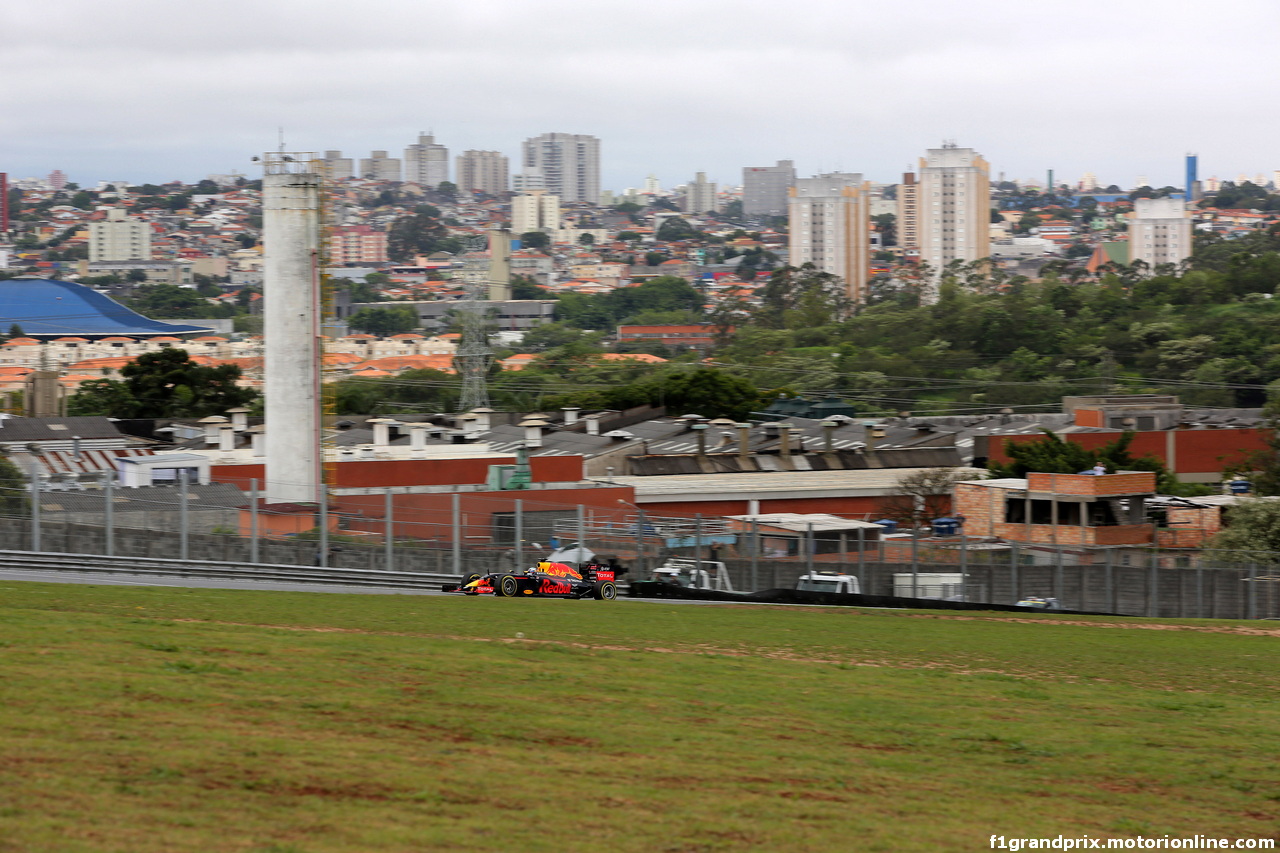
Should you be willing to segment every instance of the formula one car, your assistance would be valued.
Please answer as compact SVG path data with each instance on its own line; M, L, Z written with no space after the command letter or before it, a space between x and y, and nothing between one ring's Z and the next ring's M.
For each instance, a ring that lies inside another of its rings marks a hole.
M468 595L490 594L497 598L511 598L531 596L579 599L588 597L600 600L616 600L617 594L613 571L606 566L595 563L585 563L576 568L561 562L543 561L521 573L491 573L483 575L476 573L466 576L461 584L444 584L441 589L446 592L458 592Z

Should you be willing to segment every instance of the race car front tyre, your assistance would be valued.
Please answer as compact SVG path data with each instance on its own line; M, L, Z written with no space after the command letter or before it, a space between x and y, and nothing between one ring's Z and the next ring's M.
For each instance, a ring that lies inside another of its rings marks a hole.
M476 573L472 573L465 576L460 586L466 595L475 595L479 594L477 590L473 589L466 589L467 586L473 582L480 579L483 575Z
M615 600L617 596L616 586L613 582L605 581L595 583L594 596L597 600Z
M496 590L499 596L504 597L516 597L519 593L519 583L515 576L508 574L501 577L496 586Z

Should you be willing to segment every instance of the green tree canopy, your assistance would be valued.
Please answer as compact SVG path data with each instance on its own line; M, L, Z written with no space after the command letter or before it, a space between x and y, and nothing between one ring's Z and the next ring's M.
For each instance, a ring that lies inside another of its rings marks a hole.
M696 239L700 239L705 236L682 217L671 217L663 221L655 236L658 241L667 242Z
M186 350L166 348L156 352L145 353L121 369L122 381L96 380L85 382L69 401L68 410L72 415L98 415L121 418L203 417L224 413L228 409L247 405L257 398L258 392L236 385L242 371L236 365L203 366L192 361Z
M449 236L436 208L421 204L412 215L397 218L389 229L388 242L388 256L395 262L408 262L417 254L429 254L439 251L456 253L462 250L462 244L458 239Z
M1225 521L1227 526L1209 541L1208 548L1250 553L1242 555L1242 560L1252 562L1264 557L1261 552L1266 552L1265 559L1269 562L1274 561L1276 553L1280 553L1280 500L1253 498L1240 501L1226 510Z
M406 306L383 308L364 308L351 315L348 319L348 326L363 332L383 337L410 332L419 327L419 320L415 310Z
M30 510L26 479L21 470L8 457L0 456L0 516L17 517L29 516Z
M197 318L211 315L213 308L196 290L170 284L160 283L140 286L134 296L127 300L128 307L148 317L159 319ZM141 270L135 270L130 273L131 280L134 273L140 273L143 281L146 276Z

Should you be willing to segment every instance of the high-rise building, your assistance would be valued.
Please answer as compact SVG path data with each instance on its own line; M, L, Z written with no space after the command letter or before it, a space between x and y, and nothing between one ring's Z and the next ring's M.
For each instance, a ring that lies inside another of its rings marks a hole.
M60 170L56 169L48 175L48 182L54 191L60 192L64 189L67 183L67 176Z
M526 140L523 144L523 166L526 170L533 168L540 170L545 182L545 188L564 202L598 204L600 192L600 142L595 136L561 133L547 133Z
M366 225L334 226L329 230L329 260L332 265L351 265L387 262L388 233L384 231L378 230Z
M788 192L796 183L796 175L793 161L780 159L774 167L744 167L743 172L743 211L745 215L785 215L788 210Z
M909 254L913 257L918 256L919 242L919 186L914 173L904 173L902 181L897 187L896 202L897 206L895 226L897 245L904 250L910 250Z
M870 184L860 174L831 173L798 180L789 192L790 264L797 267L810 262L821 270L838 276L844 281L847 295L857 301L865 301L870 257Z
M684 211L691 213L701 213L714 212L718 209L717 184L706 180L705 172L697 172L694 180L687 185L684 202Z
M951 143L931 150L919 161L918 190L920 259L930 265L936 274L953 261L973 261L990 256L990 210L989 163L971 148L960 148Z
M401 161L397 158L389 158L386 150L376 150L371 152L370 158L361 158L360 163L360 177L378 181L401 181Z
M543 190L533 190L525 194L512 197L512 233L518 236L530 232L552 232L561 228L560 198Z
M1177 264L1190 256L1192 244L1192 224L1184 201L1177 198L1135 199L1134 211L1129 220L1129 248L1130 262L1141 260L1152 266L1168 263Z
M114 208L107 211L107 219L91 222L89 226L89 262L151 260L151 224L145 220L129 216L124 209Z
M1185 161L1185 190L1184 197L1187 202L1198 201L1202 196L1202 188L1198 176L1198 154L1187 154Z
M497 195L507 192L509 187L509 162L506 156L497 151L467 150L457 157L457 184L459 191L465 194L478 191L490 195Z
M342 180L354 177L354 160L350 158L343 158L341 150L327 150L323 159L325 171L325 177L330 180Z
M536 167L525 167L521 172L512 176L511 181L512 191L518 194L539 190L547 190L547 185L545 177L540 169Z
M441 183L449 180L449 156L447 147L436 143L432 134L419 134L418 142L407 147L404 152L404 178L406 182L415 183L421 186L435 188Z

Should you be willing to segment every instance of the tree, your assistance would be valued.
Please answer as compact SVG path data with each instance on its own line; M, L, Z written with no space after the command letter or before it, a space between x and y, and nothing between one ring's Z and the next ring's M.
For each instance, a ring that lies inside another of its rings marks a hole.
M595 237L590 233L584 232L579 236L578 242L580 245L589 246L593 245L595 241Z
M383 337L409 332L419 327L419 320L415 311L407 306L382 308L365 308L356 312L348 318L348 325L361 331Z
M439 210L429 205L419 205L412 215L397 218L392 224L388 233L388 256L396 262L408 262L417 254L425 255L440 251L455 253L461 250L462 244L455 238L449 237L446 229L439 219Z
M745 420L750 412L765 405L760 390L749 380L707 367L687 368L677 365L648 379L611 388L603 392L586 392L584 403L606 408L624 409L640 405L665 406L669 412L696 412L707 417L727 417L739 421ZM562 399L573 400L579 395L568 395ZM555 405L569 405L556 398Z
M806 263L800 267L787 266L773 272L761 292L762 308L758 317L762 325L771 328L800 328L826 325L845 318L853 310L843 280L833 274L821 271L813 263Z
M878 502L876 511L884 518L898 521L913 528L951 512L951 497L957 482L981 479L981 475L976 472L958 470L946 467L936 467L901 475L890 493Z
M511 278L512 299L522 300L533 299L543 299L550 298L551 294L540 286L536 279L525 275L513 274Z
M1043 430L1045 437L1037 441L1020 443L1005 439L1004 451L1011 461L1007 463L989 462L988 469L994 477L1025 477L1028 472L1075 474L1089 471L1101 463L1109 474L1119 471L1148 471L1156 474L1156 488L1161 494L1187 496L1209 494L1211 489L1193 484L1184 484L1155 456L1132 457L1128 449L1136 435L1135 431L1125 431L1114 441L1093 450L1088 450L1077 442L1064 440L1048 430Z
M550 236L543 232L534 231L522 233L519 238L522 247L536 249L541 249L550 246L551 242Z
M197 291L171 284L161 283L140 287L136 295L127 301L129 307L148 317L160 319L193 318L208 316L212 306ZM130 281L134 273L139 273L145 281L145 272L133 269L130 273Z
M236 365L203 366L194 362L184 349L166 348L156 352L145 353L121 369L122 381L96 380L85 382L69 402L69 412L74 415L100 415L121 418L205 417L251 403L258 395L256 391L236 385L242 371Z
M0 516L13 517L24 517L30 514L30 504L26 479L21 470L8 458L0 455Z
M1261 498L1250 498L1239 501L1224 512L1225 528L1209 540L1207 547L1220 550L1255 553L1241 555L1242 560L1251 562L1260 558L1271 561L1276 553L1280 553L1280 501Z
M896 231L896 215L889 213L884 213L872 217L872 221L881 235L882 245L889 246L897 246Z
M669 217L660 226L655 236L658 241L667 242L696 239L701 239L704 235L681 217Z

